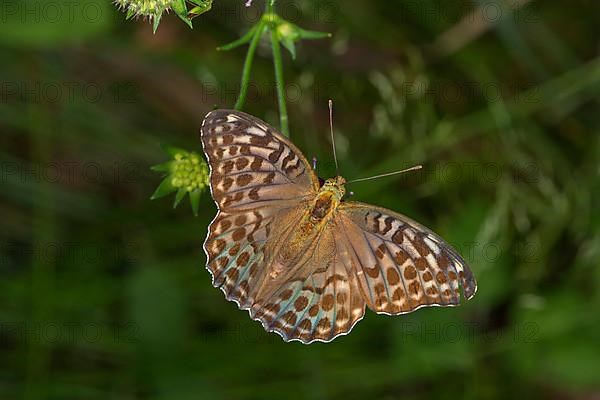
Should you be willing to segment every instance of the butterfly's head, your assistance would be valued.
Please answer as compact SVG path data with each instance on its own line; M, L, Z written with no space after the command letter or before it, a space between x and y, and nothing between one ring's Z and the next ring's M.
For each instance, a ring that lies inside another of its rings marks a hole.
M333 196L339 201L343 198L346 192L345 188L346 180L341 176L335 176L337 177L327 179L321 188L321 192L331 192Z

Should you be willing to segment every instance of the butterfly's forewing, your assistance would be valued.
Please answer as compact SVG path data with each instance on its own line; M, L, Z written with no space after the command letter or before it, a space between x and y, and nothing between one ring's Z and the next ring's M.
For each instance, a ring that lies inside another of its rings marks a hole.
M301 206L304 199L313 198L319 183L305 158L293 145L265 123L244 113L227 110L216 110L206 116L201 129L201 137L204 150L209 162L210 172L210 190L219 210L209 229L204 248L207 255L207 266L213 277L213 285L222 289L229 300L236 301L241 309L248 309L254 303L256 294L265 276L265 244L271 239L273 223Z
M210 183L212 196L221 210L256 208L260 206L274 206L279 207L296 203L309 194L314 194L319 187L318 179L310 169L310 165L297 148L274 129L258 119L242 112L229 110L217 110L208 114L203 121L201 132L203 147L211 168Z
M424 306L452 306L460 303L459 285L468 300L476 293L476 282L464 259L437 235L421 225L402 215L382 208L356 202L346 202L339 206L337 219L343 228L340 232L340 240L345 242L352 259L352 264L369 308L379 313L398 314L410 312Z
M260 298L251 311L252 317L260 320L266 330L277 332L285 341L296 340L306 343L317 341L328 342L338 336L350 332L354 325L364 316L365 302L359 288L356 276L347 266L347 261L337 245L336 235L340 232L329 228L324 230L303 259L303 265L298 265L295 277L277 285L268 297Z

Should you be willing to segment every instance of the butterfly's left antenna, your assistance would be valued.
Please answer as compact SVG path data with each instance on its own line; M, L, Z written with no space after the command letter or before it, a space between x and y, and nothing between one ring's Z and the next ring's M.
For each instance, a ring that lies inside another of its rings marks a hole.
M333 128L333 103L331 99L330 98L328 102L329 110L329 115L330 129L332 144L334 158L336 169L336 175L339 176L339 168L337 159L335 142Z

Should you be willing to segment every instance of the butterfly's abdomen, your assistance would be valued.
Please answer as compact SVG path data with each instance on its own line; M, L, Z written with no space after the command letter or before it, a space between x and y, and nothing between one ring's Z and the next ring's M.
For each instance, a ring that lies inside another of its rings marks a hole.
M317 236L319 232L327 221L329 216L334 208L334 200L331 193L323 192L318 194L313 203L306 209L305 214L295 232L290 238L286 252L292 254L301 254L310 246Z
M327 223L339 202L334 193L326 190L320 192L309 206L305 210L304 214L299 224L293 231L286 241L286 245L280 250L278 257L278 262L280 265L287 266L294 264L302 264L301 260L311 254L310 248L316 243L320 233Z

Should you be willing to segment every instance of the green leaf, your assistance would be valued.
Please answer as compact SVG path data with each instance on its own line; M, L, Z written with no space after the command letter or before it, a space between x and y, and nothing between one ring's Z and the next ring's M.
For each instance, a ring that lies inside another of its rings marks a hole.
M191 20L188 16L187 6L186 8L185 0L176 0L173 5L172 8L176 15L183 21L191 28L193 29L193 25Z
M313 40L318 39L328 38L332 37L332 34L327 32L323 32L315 31L305 30L296 26L299 39Z
M135 10L131 9L128 9L126 16L126 20L129 20L133 18L136 14Z
M224 45L217 47L217 51L228 51L236 48L251 41L255 33L257 28L263 23L261 20L251 28L248 32L238 39L234 41Z
M204 7L204 8L208 7L210 9L211 6L212 8L212 4L213 0L189 0L190 3L194 4L199 7Z
M282 38L280 41L285 48L289 51L291 55L294 60L296 59L295 45L294 40L293 40L286 38Z
M173 11L179 15L184 14L182 15L187 15L187 8L185 2L185 0L175 0L172 6Z
M167 162L152 166L149 168L153 171L160 172L171 172L173 165L174 161L169 161Z
M173 208L176 208L185 196L187 192L184 188L180 188L177 192L174 203Z
M191 192L190 193L190 202L192 210L195 216L199 215L198 214L200 201L201 190L197 189Z
M153 19L153 34L155 34L157 30L161 20L162 14L157 14L159 15L155 15Z
M191 3L196 4L196 7L194 7L189 11L188 16L189 18L193 18L202 14L203 14L208 11L212 8L212 0L190 0Z
M171 176L167 176L160 184L154 193L151 197L151 201L165 196L177 190L177 188L172 185L171 180L172 180Z
M191 20L191 19L184 15L177 14L178 17L183 21L192 29L193 29L193 24Z
M311 40L324 38L332 36L330 33L305 30L289 22L278 17L279 18L272 18L272 23L270 24L275 26L274 32L276 32L279 41L290 53L293 59L296 59L295 43L303 39Z

